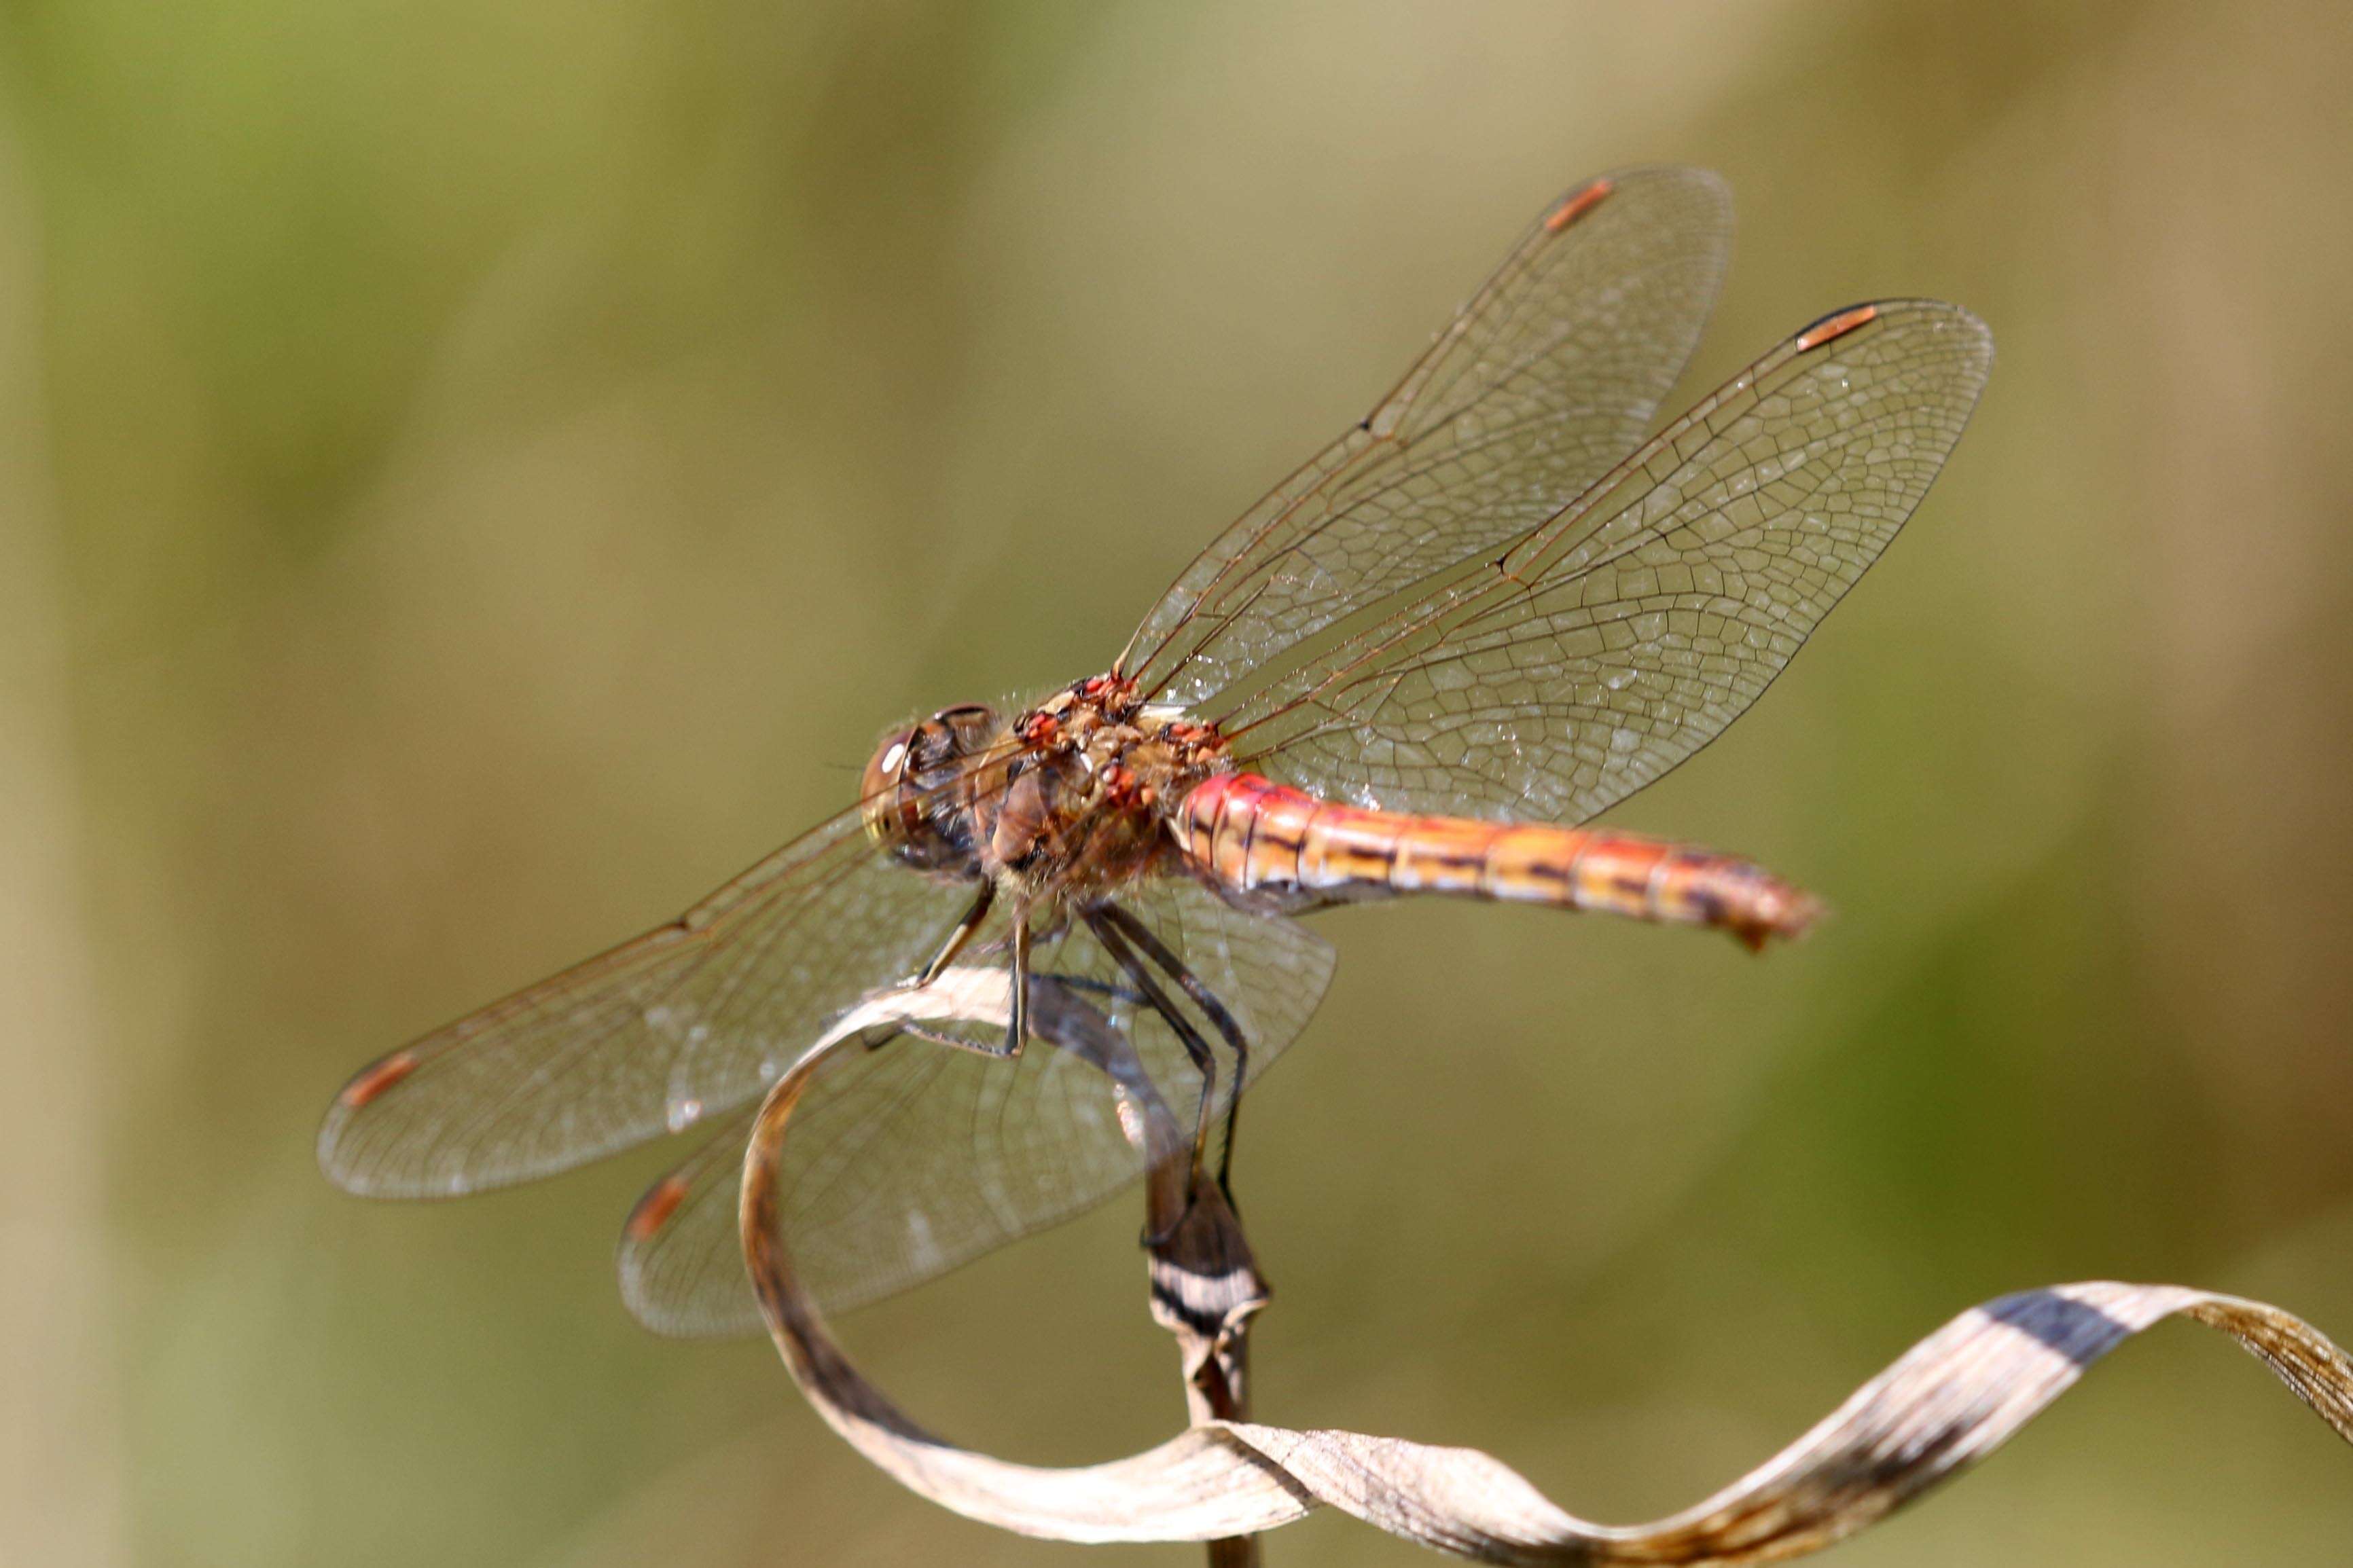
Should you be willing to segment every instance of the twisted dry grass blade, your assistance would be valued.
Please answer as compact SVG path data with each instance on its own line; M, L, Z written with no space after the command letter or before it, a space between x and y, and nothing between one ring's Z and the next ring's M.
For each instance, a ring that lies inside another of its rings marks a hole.
M781 1079L760 1109L745 1161L741 1224L745 1254L771 1332L795 1380L836 1431L902 1484L965 1516L1032 1536L1087 1542L1208 1540L1263 1532L1327 1505L1427 1546L1478 1561L1518 1563L1723 1564L1782 1560L1821 1548L1862 1529L2000 1447L2118 1343L2168 1318L2185 1315L2231 1334L2347 1439L2353 1442L2353 1360L2306 1322L2261 1302L2174 1286L2091 1281L2023 1292L1972 1308L1927 1337L1783 1452L1694 1508L1651 1524L1607 1527L1564 1511L1510 1468L1485 1453L1351 1432L1223 1422L1197 1426L1153 1449L1109 1464L1059 1469L1015 1465L958 1447L915 1425L848 1361L795 1276L776 1203L777 1158L800 1095L835 1051L857 1047L860 1030L905 1016L1002 1017L1002 976L951 971L930 994L895 993L853 1013ZM1119 1051L1087 1026L1085 1006L1050 995L1041 1003L1041 1038L1085 1058L1119 1081ZM1134 1137L1145 1150L1171 1146L1149 1131L1166 1111L1139 1101Z
M881 993L842 1019L780 1079L761 1105L745 1158L741 1217L745 1258L765 1320L793 1376L835 1431L902 1485L976 1520L1035 1537L1095 1542L1165 1540L1207 1541L1244 1535L1304 1516L1314 1500L1218 1426L1195 1426L1145 1454L1103 1465L1062 1469L1020 1466L961 1448L923 1429L859 1373L833 1339L795 1272L779 1227L780 1156L791 1116L805 1091L834 1058L862 1050L872 1033L902 1023L951 1018L1003 1025L1008 993L1001 972L958 968L923 990ZM1181 1183L1186 1141L1146 1075L1129 1071L1127 1053L1071 1025L1080 1014L1060 986L1032 981L1033 1049L1045 1041L1092 1061L1112 1079L1132 1113L1123 1119L1150 1166L1155 1208L1166 1209L1169 1180Z

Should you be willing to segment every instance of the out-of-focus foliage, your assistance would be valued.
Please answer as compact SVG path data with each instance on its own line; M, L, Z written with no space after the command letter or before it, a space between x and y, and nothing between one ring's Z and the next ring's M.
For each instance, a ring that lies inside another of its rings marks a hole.
M1348 910L1333 1002L1245 1115L1240 1190L1279 1300L1257 1338L1264 1416L1481 1445L1601 1518L1663 1512L1746 1468L1952 1310L2021 1285L2113 1274L2254 1292L2353 1334L2353 585L2352 24L2331 4L942 6L615 0L345 5L19 0L0 15L0 1559L199 1564L1078 1563L907 1500L818 1427L762 1345L674 1346L635 1330L609 1282L609 1238L657 1155L463 1206L372 1207L331 1191L311 1163L316 1113L347 1070L408 1036L663 915L845 799L874 735L909 710L1086 674L1227 517L1369 404L1547 196L1609 165L1670 158L1724 170L1743 213L1739 258L1693 390L1827 308L1876 293L1953 298L1994 324L2001 357L1975 426L1912 529L1753 716L1617 820L1751 853L1830 898L1837 922L1764 963L1696 936L1475 906ZM2353 1468L2327 1433L2201 1335L2133 1347L1998 1464L1844 1553L1852 1563L2136 1563L2330 1559L2353 1528ZM1182 1416L1124 1205L849 1322L848 1337L926 1420L1015 1455L1073 1461L1151 1441ZM1282 1563L1423 1560L1328 1519L1269 1543ZM1087 1561L1198 1562L1175 1546Z

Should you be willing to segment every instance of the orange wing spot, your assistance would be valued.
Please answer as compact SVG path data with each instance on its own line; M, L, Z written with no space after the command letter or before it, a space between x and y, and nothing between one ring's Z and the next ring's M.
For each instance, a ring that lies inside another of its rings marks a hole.
M364 1107L412 1074L421 1063L413 1052L405 1050L394 1054L367 1068L345 1086L339 1096L340 1102L348 1109L355 1110Z
M1572 195L1546 217L1544 226L1548 233L1559 233L1595 207L1615 191L1614 183L1607 179L1599 179Z
M1825 316L1802 331L1795 341L1796 351L1802 353L1829 342L1876 319L1878 312L1876 305L1865 304L1848 308Z
M626 1233L631 1241L641 1245L651 1240L676 1213L688 1193L688 1184L681 1175L674 1174L666 1177L647 1192L632 1210L626 1224Z

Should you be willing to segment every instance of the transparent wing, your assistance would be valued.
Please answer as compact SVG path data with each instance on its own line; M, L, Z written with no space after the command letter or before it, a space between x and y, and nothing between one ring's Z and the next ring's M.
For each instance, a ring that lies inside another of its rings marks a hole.
M1328 795L1398 810L1581 821L1634 792L1704 745L1757 698L1902 527L1958 438L1991 365L1991 335L1968 311L1934 301L1891 301L1839 311L1783 343L1672 425L1570 506L1499 551L1467 558L1388 602L1369 607L1278 663L1232 683L1200 714L1221 723L1243 764Z
M758 1104L754 1102L710 1132L700 1150L649 1189L634 1206L623 1228L617 1262L623 1301L638 1321L658 1332L677 1337L722 1337L757 1332L763 1324L740 1249L736 1214L744 1158Z
M782 1226L801 1278L825 1309L840 1311L925 1281L999 1246L1089 1209L1142 1174L1146 1163L1122 1121L1118 1096L1103 1066L1040 1037L1013 1062L905 1034L875 1049L846 1052L812 1088L793 1118L783 1159ZM736 1209L744 1142L739 1124L649 1191L626 1226L618 1255L623 1294L633 1313L657 1331L694 1336L756 1332L761 1322L736 1241ZM1120 898L1229 1012L1250 1040L1251 1081L1303 1026L1329 983L1334 955L1323 940L1282 917L1241 911L1189 881L1167 878ZM1103 1013L1133 1047L1134 1066L1190 1137L1203 1083L1176 1037L1083 926L1073 925L1033 950L1035 971ZM1003 918L993 915L967 964L1003 965ZM1215 1024L1164 982L1197 1032L1215 1043ZM1224 1047L1218 1046L1219 1081L1210 1112L1218 1117L1233 1092Z
M909 976L932 956L975 896L971 885L934 882L875 851L854 808L796 840L676 921L431 1034L362 1071L332 1105L319 1138L321 1164L338 1184L366 1196L456 1195L543 1176L694 1123L757 1095L836 1014L871 989Z
M1142 625L1117 668L1168 700L1194 706L1301 639L1452 563L1524 534L1586 489L1638 442L1694 348L1726 265L1731 223L1729 198L1716 176L1693 169L1635 169L1590 183L1551 206L1376 412L1255 505L1187 570Z

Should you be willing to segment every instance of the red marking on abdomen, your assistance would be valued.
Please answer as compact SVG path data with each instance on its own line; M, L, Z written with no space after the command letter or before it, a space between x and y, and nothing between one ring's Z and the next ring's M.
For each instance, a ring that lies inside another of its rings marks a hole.
M1797 352L1804 353L1835 340L1876 319L1878 312L1875 305L1864 304L1848 308L1823 317L1802 331L1794 342Z
M1614 191L1614 183L1607 179L1598 179L1567 199L1545 219L1545 228L1551 233L1558 233L1596 206Z
M343 1107L355 1110L367 1105L413 1073L421 1063L412 1051L403 1050L387 1057L364 1069L343 1089L338 1097Z
M669 1222L687 1195L689 1184L681 1175L673 1174L664 1178L647 1192L633 1208L625 1225L626 1235L633 1243L643 1244L649 1241Z
M1250 773L1214 777L1194 789L1177 807L1176 832L1187 853L1206 873L1236 890L1291 892L1341 900L1389 893L1432 892L1609 911L1643 920L1719 927L1755 948L1770 936L1796 936L1820 913L1815 900L1746 859L1614 831L1388 813L1334 804Z

